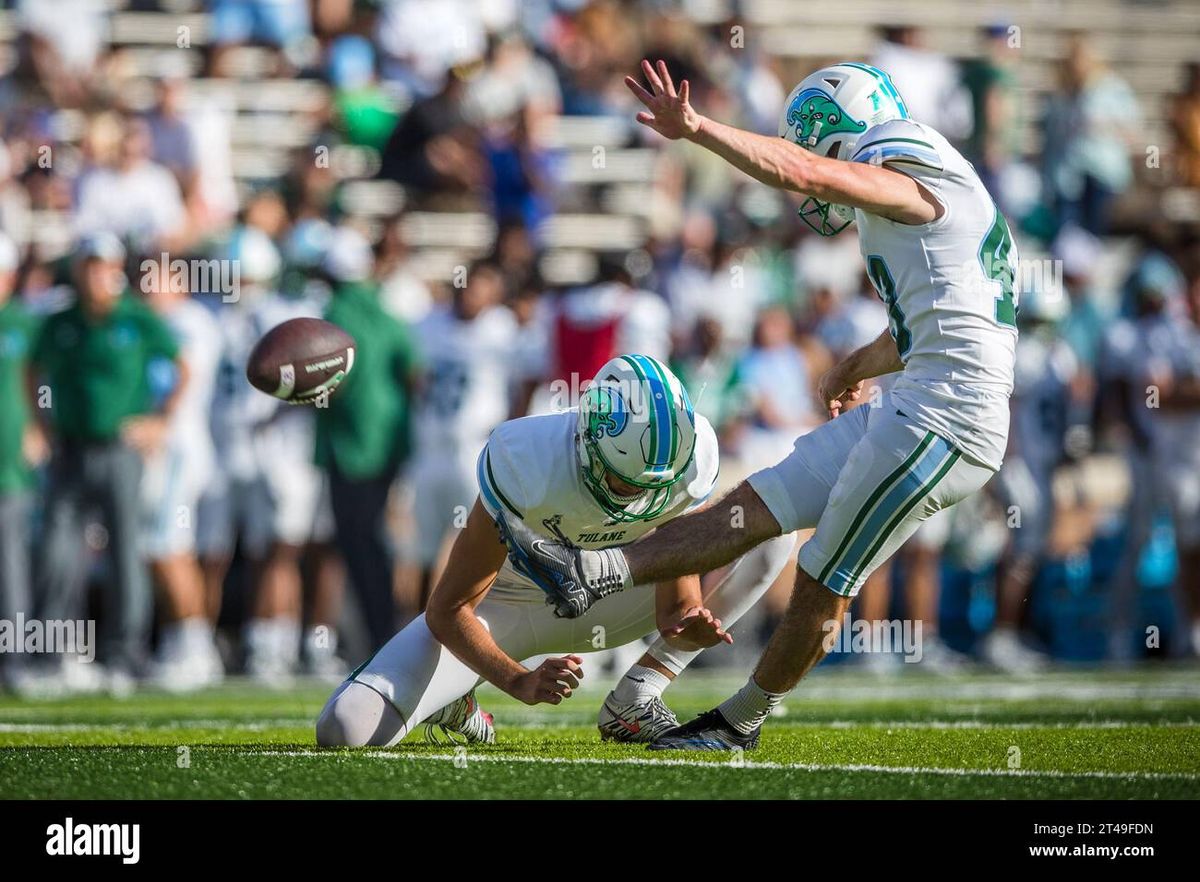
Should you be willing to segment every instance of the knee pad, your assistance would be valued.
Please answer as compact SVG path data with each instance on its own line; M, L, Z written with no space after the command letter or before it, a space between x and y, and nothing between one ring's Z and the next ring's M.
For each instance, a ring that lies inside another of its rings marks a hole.
M316 723L316 739L319 746L334 747L388 746L405 735L405 722L393 706L380 693L366 685L353 681L347 681L341 685L327 703Z

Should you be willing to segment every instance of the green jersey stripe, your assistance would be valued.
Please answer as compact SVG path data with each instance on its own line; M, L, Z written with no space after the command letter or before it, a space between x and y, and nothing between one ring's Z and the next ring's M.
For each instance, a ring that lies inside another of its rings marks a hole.
M875 542L855 566L851 570L849 585L853 585L858 580L862 571L878 552L903 519L910 513L913 508L929 495L929 494L962 457L960 451L954 449L938 471L922 486L921 486L895 514L880 533Z

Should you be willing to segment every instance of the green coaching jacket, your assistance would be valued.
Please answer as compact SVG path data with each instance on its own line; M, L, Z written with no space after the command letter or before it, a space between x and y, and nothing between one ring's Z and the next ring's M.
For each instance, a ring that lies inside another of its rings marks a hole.
M344 477L355 481L376 477L396 468L409 455L409 391L416 361L415 349L408 327L385 311L379 302L377 285L363 283L344 283L336 288L324 318L346 330L357 342L352 370L324 407L317 408L316 460L319 465L336 468Z
M40 381L48 383L51 393L50 411L54 428L64 440L76 442L103 442L117 439L122 423L129 417L153 412L148 366L154 358L176 359L179 347L169 326L128 289L107 316L95 321L87 316L79 302L45 319L35 341L31 360Z

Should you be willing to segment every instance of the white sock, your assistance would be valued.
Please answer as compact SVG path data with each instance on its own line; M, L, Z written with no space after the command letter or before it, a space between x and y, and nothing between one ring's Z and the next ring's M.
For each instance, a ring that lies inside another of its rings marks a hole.
M211 623L203 615L182 620L178 624L182 637L182 643L185 648L185 653L192 658L201 657L211 652L213 645L213 635Z
M295 667L299 657L301 637L301 626L299 620L282 614L272 620L274 633L273 647L275 658L287 668Z
M613 695L616 702L623 705L634 704L646 699L660 697L672 681L659 671L635 663L625 674L613 690Z
M720 705L718 709L727 722L741 733L748 734L761 726L771 711L785 697L786 693L771 693L759 687L751 677L739 691Z

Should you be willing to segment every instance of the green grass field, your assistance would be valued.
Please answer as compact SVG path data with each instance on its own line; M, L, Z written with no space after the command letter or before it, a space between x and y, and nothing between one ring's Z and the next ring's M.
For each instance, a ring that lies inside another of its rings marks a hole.
M9 798L1019 798L1200 798L1200 677L1195 669L1157 667L1139 672L1064 672L1026 680L978 673L950 678L914 673L883 679L852 670L819 671L796 692L764 731L761 747L738 763L721 754L648 752L642 747L601 744L592 721L607 684L595 682L559 708L526 708L489 688L479 690L482 703L496 714L498 743L457 752L451 747L424 744L417 735L391 749L352 751L316 749L311 725L329 690L314 684L268 693L239 682L188 697L144 692L124 700L96 697L34 702L0 695L0 797ZM712 705L738 683L694 671L666 696L683 720Z

